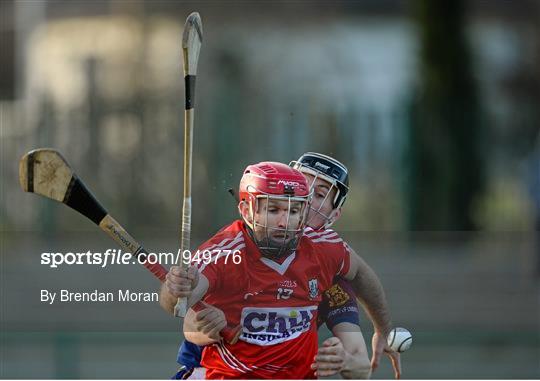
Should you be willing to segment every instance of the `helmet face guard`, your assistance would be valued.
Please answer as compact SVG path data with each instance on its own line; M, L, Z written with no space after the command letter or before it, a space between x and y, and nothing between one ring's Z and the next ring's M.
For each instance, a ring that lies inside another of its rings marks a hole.
M322 217L325 222L321 228L328 228L333 224L332 217L332 212L342 205L335 207L335 200L339 193L339 189L334 181L332 181L326 177L315 171L311 170L307 167L301 169L301 172L312 175L313 179L309 185L313 192L318 178L322 179L330 184L329 190L328 191L318 207L314 208L311 202L309 206L309 211L310 215L306 224L310 226L314 219L318 216ZM325 214L322 210L328 199L332 193L335 188L336 192L336 195L332 201L332 207L330 214ZM342 204L344 200L343 198L341 204Z
M260 193L257 195L253 195L249 204L249 213L252 221L244 220L249 227L253 239L261 252L267 257L273 259L289 255L295 250L302 235L306 223L308 212L308 197L296 197L278 196ZM286 216L286 222L284 227L272 226L269 222L269 209L274 201L286 203L287 207ZM291 217L291 209L294 207L292 203L300 203L300 209L297 216ZM278 237L274 237L277 233Z
M325 222L322 227L328 228L333 224L331 212L328 216L322 210L329 197L334 189L336 190L335 195L332 201L332 212L340 207L344 204L349 189L348 184L348 172L346 167L338 161L323 154L309 152L301 156L298 161L291 161L290 166L305 174L308 174L314 177L312 182L309 185L312 192L313 192L317 179L321 179L331 185L324 199L321 203L318 208L314 208L310 203L309 207L311 215L307 222L308 226L312 222L314 218L318 216L322 217Z
M303 233L308 213L308 207L311 196L307 182L304 176L298 171L280 163L265 162L247 167L240 183L240 203L245 202L248 207L248 217L242 212L242 217L253 240L263 255L271 259L276 259L290 254L295 250ZM280 209L280 215L273 216L269 210L273 207ZM282 209L286 209L286 216L282 216Z

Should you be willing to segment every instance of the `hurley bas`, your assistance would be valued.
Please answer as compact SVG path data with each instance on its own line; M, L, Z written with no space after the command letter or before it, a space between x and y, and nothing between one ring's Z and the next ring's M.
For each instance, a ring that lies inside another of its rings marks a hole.
M69 290L63 289L55 292L41 289L40 292L40 302L45 303L52 304L56 301L61 302L140 302L159 302L159 296L157 292L135 292L128 289L124 290L118 290L116 293L99 291L97 289L90 292L73 292Z

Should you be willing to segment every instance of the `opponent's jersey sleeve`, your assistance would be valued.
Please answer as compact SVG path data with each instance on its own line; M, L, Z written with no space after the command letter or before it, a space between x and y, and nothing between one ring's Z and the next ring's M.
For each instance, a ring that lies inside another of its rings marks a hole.
M189 340L184 340L181 345L177 356L177 362L180 364L185 366L189 369L201 366L200 363L204 347L195 344L188 341Z
M328 329L332 330L334 326L340 323L347 322L352 324L359 325L359 311L354 292L349 282L340 277L336 277L332 286L323 293L323 302L319 305L318 320L318 324L319 326L326 323Z

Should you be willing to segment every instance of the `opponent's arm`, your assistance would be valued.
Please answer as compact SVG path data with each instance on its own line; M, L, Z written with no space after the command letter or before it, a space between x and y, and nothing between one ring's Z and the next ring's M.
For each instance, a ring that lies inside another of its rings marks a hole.
M324 377L336 375L339 372L341 376L347 379L368 379L371 373L371 367L363 337L358 326L347 322L342 322L333 327L332 331L334 336L325 340L319 348L317 353L311 366L315 371L318 377Z
M322 302L319 308L319 318L324 321L333 334L333 338L325 341L317 353L321 355L325 353L337 355L338 362L331 363L332 357L322 357L323 361L317 361L316 365L318 369L317 374L321 376L330 376L339 373L344 378L367 379L371 373L371 367L367 347L360 329L358 309L355 294L348 281L340 278L336 278L332 287L324 292Z
M372 371L375 371L379 364L383 351L389 356L393 366L396 379L399 379L401 375L401 366L399 353L391 350L387 344L386 339L391 329L392 325L384 291L378 278L367 264L351 249L349 249L350 267L344 278L350 281L356 295L362 304L374 326L375 330L372 340L372 346L373 352L371 362Z
M339 323L333 327L332 332L336 338L340 340L343 346L344 352L344 363L341 371L340 372L341 376L346 379L369 379L371 372L371 367L366 346L365 341L358 325L346 322Z
M367 263L349 247L351 263L351 268L348 275L350 275L351 271L355 271L354 277L350 280L356 295L365 310L368 314L374 326L376 331L382 334L386 337L389 333L392 327L390 315L383 287L378 277Z

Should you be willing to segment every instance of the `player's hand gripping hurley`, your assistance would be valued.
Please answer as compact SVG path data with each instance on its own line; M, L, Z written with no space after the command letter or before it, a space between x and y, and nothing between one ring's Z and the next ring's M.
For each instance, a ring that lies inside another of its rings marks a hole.
M184 171L183 175L184 181L183 209L181 231L181 252L190 251L191 219L191 189L192 167L192 150L193 140L195 83L198 59L202 41L202 24L200 16L197 12L193 12L187 18L184 28L182 41L183 57L184 62L183 66L185 79L185 104L184 127ZM179 298L174 310L175 317L185 317L187 309L187 298ZM182 259L181 263L182 267L188 267L188 264Z

